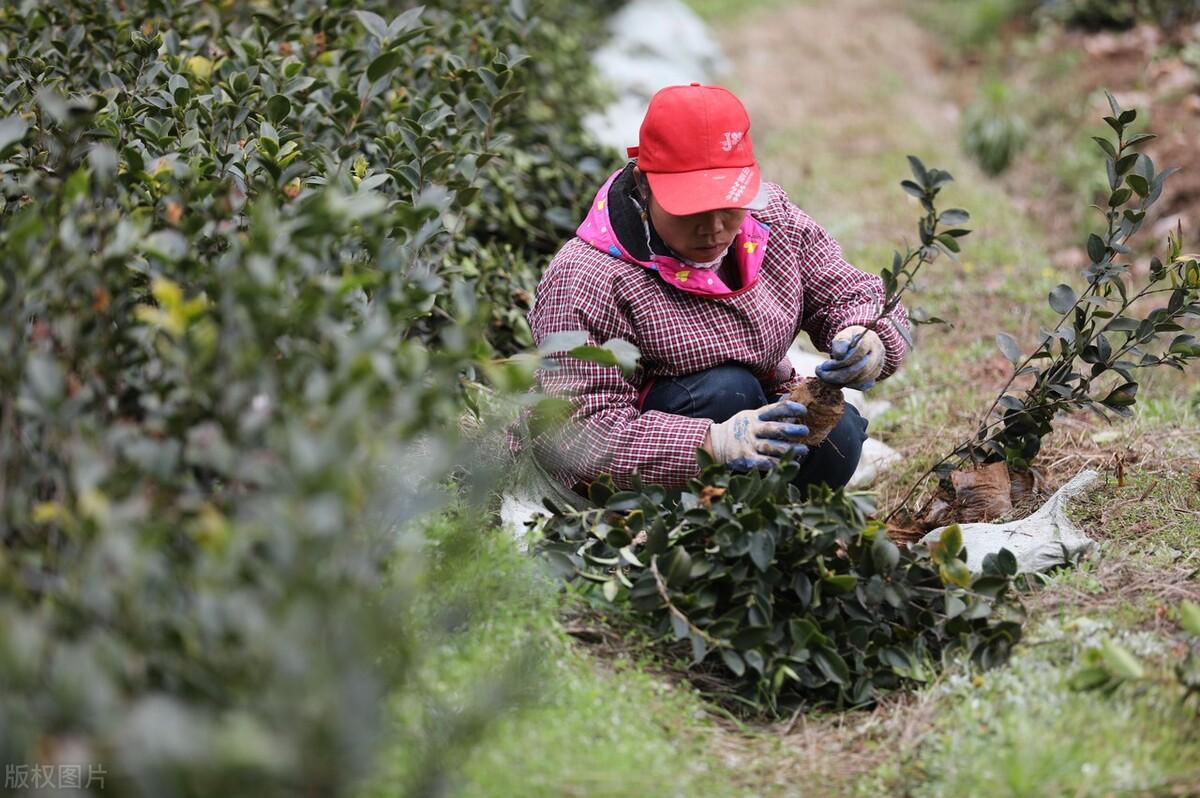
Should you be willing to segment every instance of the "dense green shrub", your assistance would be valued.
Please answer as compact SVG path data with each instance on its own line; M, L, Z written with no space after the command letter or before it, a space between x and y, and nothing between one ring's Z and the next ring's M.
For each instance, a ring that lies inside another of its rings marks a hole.
M1053 18L1072 26L1087 29L1103 29L1107 28L1126 29L1143 20L1168 28L1200 17L1200 0L1047 0L1043 4L1043 11Z
M994 176L1005 172L1030 138L1028 127L1009 95L1009 90L1004 84L993 81L985 86L981 97L969 106L964 113L962 124L962 141L964 149L981 167L987 174Z
M421 566L399 524L430 503L430 486L459 455L455 432L465 397L462 377L483 370L514 388L528 385L528 362L495 363L489 335L504 349L520 339L508 317L475 295L494 269L527 276L546 241L527 240L511 209L520 208L527 226L571 199L588 175L549 164L552 149L584 146L578 120L589 92L579 35L564 29L590 18L571 3L548 0L530 14L522 3L448 2L399 11L382 2L139 3L41 2L0 13L0 762L93 763L107 768L106 794L342 794L366 773L385 693L408 678L417 648L405 620L406 590ZM515 168L514 192L500 191L501 175Z
M1017 562L1008 551L986 557L982 575L968 572L960 532L954 526L933 547L900 547L889 541L883 524L867 520L874 508L868 498L817 486L805 497L791 482L799 467L791 462L765 473L734 474L699 452L704 469L686 488L671 490L635 483L633 490L617 492L606 477L590 486L594 508L574 512L553 506L537 548L555 572L638 616L665 641L683 641L691 656L691 667L721 694L772 714L804 702L830 702L839 706L868 704L895 689L934 678L948 653L959 648L984 667L1002 661L1021 634L1021 611L1007 595Z

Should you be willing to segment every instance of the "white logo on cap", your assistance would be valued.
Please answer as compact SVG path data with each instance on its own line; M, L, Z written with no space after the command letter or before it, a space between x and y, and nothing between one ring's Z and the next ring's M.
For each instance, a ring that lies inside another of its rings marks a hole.
M721 145L722 150L726 152L730 151L740 142L743 137L744 133L734 131L736 132L724 132L724 140Z
M752 169L749 167L744 167L738 175L727 194L725 195L725 199L730 202L737 202L741 197L749 186L752 175Z

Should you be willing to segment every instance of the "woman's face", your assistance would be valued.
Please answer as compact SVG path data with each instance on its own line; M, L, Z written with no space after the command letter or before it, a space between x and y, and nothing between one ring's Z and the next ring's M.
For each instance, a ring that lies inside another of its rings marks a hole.
M748 212L743 209L721 209L682 216L675 216L666 212L651 195L649 199L649 211L653 226L665 243L676 253L688 260L700 263L706 263L715 260L731 245Z

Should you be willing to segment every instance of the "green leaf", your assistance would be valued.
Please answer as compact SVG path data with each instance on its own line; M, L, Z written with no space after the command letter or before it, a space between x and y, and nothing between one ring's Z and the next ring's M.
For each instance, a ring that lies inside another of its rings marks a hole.
M1100 137L1092 136L1093 139L1109 157L1115 160L1117 157L1117 151L1114 145L1106 139Z
M1141 680L1145 674L1143 666L1131 653L1111 640L1106 640L1100 649L1103 662L1111 674L1124 680Z
M1103 688L1109 685L1111 681L1111 676L1106 668L1098 666L1093 666L1078 670L1070 677L1067 683L1070 689L1077 692L1084 692Z
M883 530L878 530L872 545L872 561L878 573L885 575L890 575L900 561L900 552L898 547L891 541Z
M601 347L589 345L573 347L569 352L571 356L577 359L598 364L604 366L617 366L619 362L615 353L608 349Z
M970 215L966 210L958 208L953 208L945 211L938 216L938 223L948 226L953 226L963 224L970 220Z
M403 61L404 56L400 50L393 50L384 53L374 59L368 67L367 72L368 79L372 82L378 81L400 65Z
M586 331L578 330L551 333L546 336L538 348L539 354L547 355L567 351L586 345L591 336Z
M1101 403L1107 407L1114 408L1120 408L1133 405L1136 401L1136 395L1138 388L1138 384L1134 382L1126 382L1114 389Z
M1006 333L998 333L996 336L996 342L999 348L1006 358L1015 365L1021 361L1021 354L1020 349L1015 339L1010 335Z
M617 512L625 512L636 509L641 506L641 494L635 491L625 490L612 494L605 504L606 509Z
M1024 402L1017 397L1009 394L1005 394L998 399L998 404L1007 409L1019 412L1025 410Z
M1009 576L1016 576L1018 569L1018 563L1014 554L1005 547L995 553L997 566L1000 573Z
M286 118L291 111L291 102L288 97L281 94L276 94L270 98L267 103L267 116L273 123L278 124Z
M1144 198L1150 193L1150 184L1143 176L1135 174L1129 174L1126 179L1127 183L1138 196Z
M1076 294L1072 287L1066 284L1059 284L1049 293L1049 303L1053 310L1060 314L1066 314L1073 308L1078 299Z
M614 493L610 479L597 479L590 484L588 490L590 502L598 506L604 506Z
M673 588L679 588L686 584L689 579L692 566L692 559L689 553L682 547L671 548L664 556L668 558L667 572L665 576L668 584Z
M813 660L821 672L828 680L840 685L848 684L850 680L849 669L845 661L838 653L827 647L817 646L812 649Z
M1139 154L1135 153L1131 153L1118 159L1115 164L1115 170L1119 175L1123 175L1133 167L1139 158Z
M953 253L957 253L961 251L961 247L953 236L944 233L938 235L935 239L939 242L948 250Z
M382 42L386 40L389 36L388 26L382 17L372 12L363 10L356 10L353 12L368 32Z
M723 662L730 671L736 676L740 677L745 673L746 667L743 658L733 649L722 647L720 650L720 655Z
M547 396L538 400L530 413L528 424L530 434L535 437L558 430L571 417L575 409L571 401L562 397Z
M854 590L857 586L858 582L858 577L853 574L838 574L826 576L822 580L827 584L837 593L847 593Z
M9 116L0 121L0 155L12 144L22 140L28 128L28 124L25 120L18 116Z
M682 618L674 613L670 613L670 622L673 634L676 640L682 640L688 638L691 633L688 623Z
M939 568L939 576L943 583L947 585L954 585L960 587L969 587L971 582L971 572L962 560L955 559L948 562L944 562Z
M1110 107L1113 117L1119 117L1123 112L1123 110L1116 98L1106 89L1104 89L1104 93Z
M1093 263L1100 263L1104 262L1106 255L1106 248L1103 240L1096 233L1091 233L1087 241L1087 251L1090 258Z
M610 579L602 584L602 592L605 599L611 603L615 601L619 593L620 586L616 579Z
M929 178L928 171L919 158L913 155L908 155L907 158L909 162L912 173L918 183L922 186L929 186Z
M947 559L956 558L963 547L963 536L961 526L956 523L945 528L939 537L940 546Z
M1185 631L1194 636L1200 637L1200 604L1185 599L1180 606L1180 625Z
M603 344L603 348L613 353L617 364L627 374L633 374L640 358L640 353L637 347L624 339L611 339Z
M425 9L425 6L419 5L407 10L394 18L389 25L388 30L389 35L394 37L401 33L408 31L415 27Z
M763 531L753 532L749 537L749 552L751 559L759 570L764 572L769 568L775 552L775 540L769 532Z

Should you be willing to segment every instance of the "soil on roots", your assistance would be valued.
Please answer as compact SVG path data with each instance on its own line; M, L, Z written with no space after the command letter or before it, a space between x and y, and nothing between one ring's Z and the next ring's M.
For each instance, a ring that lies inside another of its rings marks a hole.
M840 388L825 382L815 377L808 377L789 393L789 399L803 404L807 410L805 422L809 429L809 435L801 441L812 449L824 442L832 430L841 419L844 412L844 398Z

